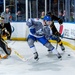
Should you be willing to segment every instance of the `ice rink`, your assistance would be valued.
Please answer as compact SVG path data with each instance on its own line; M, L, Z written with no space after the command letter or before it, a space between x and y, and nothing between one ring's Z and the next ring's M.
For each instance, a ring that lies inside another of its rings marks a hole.
M62 60L59 60L55 55L51 54L50 55L47 51L47 48L46 48L41 44L39 42L35 42L36 48L39 54L39 61L36 61L32 58L26 61L23 61L17 57L13 51L12 52L11 56L7 59L0 59L0 75L75 75L75 51L70 48L67 46L65 46L66 52L64 53L62 52L59 46L58 46L57 50L62 54ZM27 59L28 58L33 56L32 52L29 47L26 41L11 41L9 44L9 46L13 48L13 50L15 50L19 53L25 58ZM56 44L55 43L51 43L55 46L56 48ZM70 54L70 56L67 55Z

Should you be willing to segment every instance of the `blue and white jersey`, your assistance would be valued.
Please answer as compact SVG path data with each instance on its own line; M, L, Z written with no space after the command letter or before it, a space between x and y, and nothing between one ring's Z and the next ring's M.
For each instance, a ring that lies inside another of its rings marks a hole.
M51 26L46 25L45 24L43 28L44 34L44 35L46 38L46 39L50 40L50 36L52 35L52 31L50 27Z
M42 37L43 35L44 37L43 27L42 23L38 20L36 20L31 18L27 20L29 21L26 22L26 24L29 28L30 32L29 34L38 38Z

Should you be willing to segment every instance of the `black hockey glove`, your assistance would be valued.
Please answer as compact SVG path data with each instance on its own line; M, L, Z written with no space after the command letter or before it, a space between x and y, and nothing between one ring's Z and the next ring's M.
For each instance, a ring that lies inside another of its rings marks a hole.
M62 24L64 22L62 21L64 20L60 19L58 20L59 24Z
M56 32L55 35L59 37L61 37L61 34L58 32Z

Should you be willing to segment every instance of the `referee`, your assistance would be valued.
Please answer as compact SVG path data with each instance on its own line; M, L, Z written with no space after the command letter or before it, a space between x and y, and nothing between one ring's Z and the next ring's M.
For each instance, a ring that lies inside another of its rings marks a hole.
M9 33L9 37L8 35L7 38L9 41L11 38L11 34L12 32L10 22L12 19L12 18L9 11L9 7L6 7L5 12L3 12L1 13L1 17L4 17L4 28L6 28Z

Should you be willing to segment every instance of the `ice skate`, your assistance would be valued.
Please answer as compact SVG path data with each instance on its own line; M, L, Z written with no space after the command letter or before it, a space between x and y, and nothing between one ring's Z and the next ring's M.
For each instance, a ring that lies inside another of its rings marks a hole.
M58 59L62 59L62 56L58 53L57 55Z
M34 54L34 59L38 61L40 59L38 57L38 53L36 51Z
M63 45L59 46L61 47L61 50L65 52L65 47Z
M53 52L49 49L48 48L48 53L52 53Z

